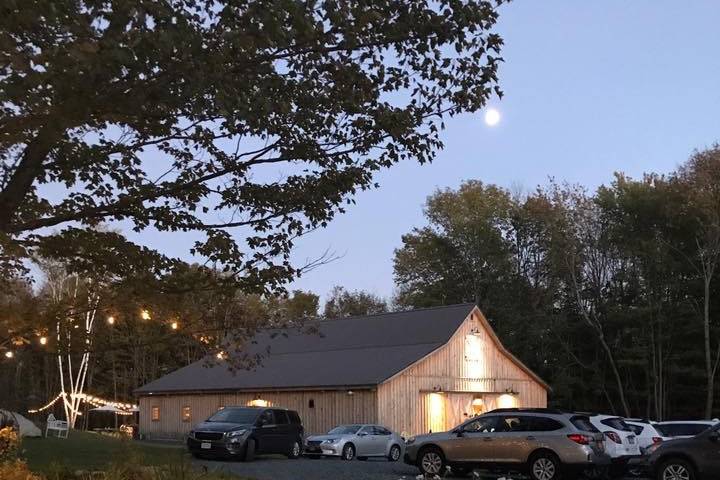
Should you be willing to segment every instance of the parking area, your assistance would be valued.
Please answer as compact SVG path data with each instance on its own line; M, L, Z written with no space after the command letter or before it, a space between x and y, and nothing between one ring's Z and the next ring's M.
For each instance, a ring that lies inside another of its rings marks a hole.
M379 459L375 460L346 462L338 459L306 459L290 460L280 456L266 456L256 458L254 462L247 463L235 461L194 461L199 465L215 470L219 470L258 480L405 480L415 479L418 475L418 470L401 462L390 462ZM517 475L499 475L481 474L476 480L485 479L490 480L500 477L519 479L524 477Z

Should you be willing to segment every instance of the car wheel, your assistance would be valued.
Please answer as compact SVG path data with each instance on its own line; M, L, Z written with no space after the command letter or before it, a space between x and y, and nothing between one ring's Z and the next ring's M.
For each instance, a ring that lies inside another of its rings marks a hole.
M346 444L343 449L342 452L342 459L348 461L353 460L355 457L355 447L351 444Z
M418 466L423 474L434 476L443 474L445 469L445 460L443 454L439 449L432 447L423 450L419 456Z
M300 441L296 439L293 443L291 447L290 451L287 456L290 459L294 459L299 458L302 452L301 442Z
M254 439L248 439L246 443L245 452L242 460L248 462L253 461L255 456L256 448L256 443Z
M657 480L696 480L696 477L693 466L687 461L680 459L673 459L663 462L658 471L657 476Z
M388 460L392 462L397 462L400 458L401 452L401 448L397 445L393 445L390 450L388 456Z
M554 455L550 453L541 452L532 456L529 465L529 471L530 477L534 480L556 480L560 478L560 463Z

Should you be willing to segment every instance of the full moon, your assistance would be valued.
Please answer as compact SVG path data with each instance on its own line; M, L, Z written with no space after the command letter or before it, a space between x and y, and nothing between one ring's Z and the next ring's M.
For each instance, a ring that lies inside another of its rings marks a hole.
M498 124L500 120L500 115L499 111L493 108L489 108L485 113L484 119L486 124L489 126L494 126Z

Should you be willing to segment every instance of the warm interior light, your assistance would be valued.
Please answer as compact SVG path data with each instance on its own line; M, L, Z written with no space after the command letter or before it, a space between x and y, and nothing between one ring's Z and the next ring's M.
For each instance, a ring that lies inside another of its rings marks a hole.
M513 395L507 394L503 394L498 397L497 402L497 408L513 408L517 407L516 401L516 397Z
M111 325L113 325L115 322L115 318L112 316L108 316L107 319L107 323Z
M268 407L270 403L266 400L262 399L257 399L251 400L248 404L249 406L260 407Z
M429 428L433 432L445 431L445 399L443 395L439 393L429 393L428 398Z
M47 337L43 336L42 335L39 339L39 343L44 346L45 345L46 345L48 340Z
M144 320L149 320L151 317L150 313L148 310L144 309L141 312L141 318Z
M5 353L5 357L9 359L12 359L14 357L14 353L12 351L8 351Z
M171 327L173 330L177 330L179 325L178 326L178 322L172 322L171 325Z
M475 398L472 402L471 406L473 414L475 416L483 414L485 411L485 407L484 400L481 398Z

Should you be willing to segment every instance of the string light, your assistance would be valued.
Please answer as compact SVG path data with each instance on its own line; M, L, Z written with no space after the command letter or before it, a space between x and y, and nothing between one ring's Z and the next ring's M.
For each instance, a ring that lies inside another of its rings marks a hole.
M12 359L14 356L14 352L10 351L6 351L8 352L5 352L5 357L9 359Z
M114 316L108 316L107 319L107 323L110 325L114 325L115 321L115 320Z
M47 337L43 336L42 335L39 339L39 343L44 346L47 345L48 340Z
M176 330L177 330L179 325L178 326L178 322L175 321L171 323L171 329Z
M222 351L221 351L216 354L216 358L221 360L225 358L225 353Z
M62 392L61 393L57 395L54 399L49 402L44 406L36 409L31 409L27 411L30 413L38 413L43 411L46 410L54 405L54 404L65 396L66 396L66 393Z
M141 311L141 317L143 320L147 320L151 319L151 315L149 311L145 309L144 309L142 310Z

